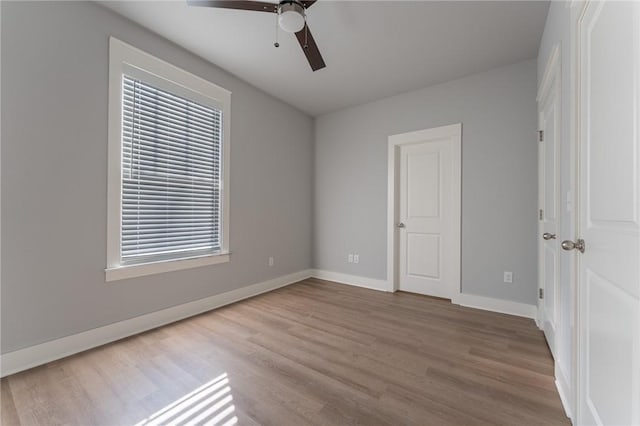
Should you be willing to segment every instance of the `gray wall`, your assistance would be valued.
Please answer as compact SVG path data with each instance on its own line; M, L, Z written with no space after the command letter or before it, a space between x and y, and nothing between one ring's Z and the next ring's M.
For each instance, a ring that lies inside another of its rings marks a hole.
M2 99L1 159L2 205L2 353L7 352L298 271L311 267L313 119L191 54L98 5L83 3L2 3ZM232 91L230 245L232 254L230 263L108 283L104 279L106 257L108 36L112 35ZM267 256L275 256L275 267L267 267Z
M314 265L319 269L386 280L387 141L389 135L455 123L463 122L462 174L462 291L467 293L531 304L536 304L537 272L536 232L537 226L536 60L531 60L513 65L321 116L316 119L314 221ZM347 253L360 253L360 264L347 264ZM514 284L503 284L503 271L513 271Z
M386 279L386 160L388 135L459 122L463 122L463 182L462 275L464 292L534 304L536 287L536 168L535 117L536 62L529 61L322 116L314 122L311 118L139 26L93 3L19 3L1 2L2 95L1 162L2 354L15 350L312 267L380 279ZM108 283L104 279L106 244L108 37L112 35L232 91L231 202L231 263ZM514 284L502 284L502 271L514 271ZM347 253L360 253L360 264L347 264ZM267 257L275 256L276 266L267 267Z
M573 111L571 107L574 92L575 82L572 76L574 72L572 62L574 39L573 28L581 7L569 7L563 2L551 2L538 56L538 84L541 84L548 61L553 48L557 43L561 47L561 131L560 190L563 202L566 202L566 194L574 185L570 170L572 142L571 123ZM560 276L557 306L559 311L556 336L556 351L562 377L559 378L562 386L570 385L572 380L571 355L572 290L570 278L571 272L574 268L574 256L561 255L559 269ZM568 213L565 208L560 208L558 241L569 240L575 240L573 215ZM564 388L572 402L571 389Z

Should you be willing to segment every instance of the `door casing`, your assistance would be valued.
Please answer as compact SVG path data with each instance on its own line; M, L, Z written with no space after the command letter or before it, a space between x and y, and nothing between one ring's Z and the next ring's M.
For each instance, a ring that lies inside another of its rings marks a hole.
M552 292L545 285L545 242L542 238L543 233L547 231L545 220L538 220L538 277L539 289L544 289L544 299L538 298L538 314L536 321L539 328L544 330L548 314L545 310L545 301L550 297L554 297L554 314L556 328L553 337L554 361L556 385L568 418L573 416L575 404L575 342L573 327L575 323L575 261L560 249L560 242L564 239L573 238L575 226L575 150L572 126L572 114L563 115L567 112L563 107L563 96L567 96L562 84L562 46L558 43L551 48L537 95L539 129L543 129L543 111L549 96L556 96L556 106L559 110L555 141L558 166L556 170L556 189L555 204L556 238L552 243L557 244L555 285ZM544 145L547 136L545 134L539 150L539 208L544 209L542 184L545 171L542 157ZM568 104L574 101L571 97L567 97ZM569 130L564 134L564 128Z
M389 136L388 143L388 201L387 224L387 282L389 286L388 291L394 292L398 290L398 273L399 235L397 226L399 214L400 152L400 146L422 143L437 139L449 138L452 145L452 205L453 224L451 231L452 241L450 253L450 257L455 264L452 268L450 295L453 303L461 293L461 166L462 123L449 125Z

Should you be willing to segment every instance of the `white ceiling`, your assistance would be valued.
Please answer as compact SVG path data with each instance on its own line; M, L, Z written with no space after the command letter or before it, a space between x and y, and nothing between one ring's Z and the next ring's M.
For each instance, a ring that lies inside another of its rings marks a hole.
M102 4L221 67L270 94L314 116L342 108L431 85L535 57L543 30L548 6L547 1L444 1L336 1L320 0L308 10L308 23L328 67L312 72L294 35L279 31L280 48L274 48L276 16L268 13L187 6L185 1L107 1Z

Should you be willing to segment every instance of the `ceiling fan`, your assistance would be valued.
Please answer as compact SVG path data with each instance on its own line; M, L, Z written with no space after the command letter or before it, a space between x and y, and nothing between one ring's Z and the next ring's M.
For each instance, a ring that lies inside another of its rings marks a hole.
M318 0L283 0L278 3L274 3L259 1L228 0L224 1L214 0L187 0L187 4L194 6L201 6L219 8L244 10L261 12L276 13L278 17L278 24L280 28L286 32L295 33L297 39L313 71L316 71L326 66L306 22L306 10L314 4ZM276 41L275 46L280 46Z

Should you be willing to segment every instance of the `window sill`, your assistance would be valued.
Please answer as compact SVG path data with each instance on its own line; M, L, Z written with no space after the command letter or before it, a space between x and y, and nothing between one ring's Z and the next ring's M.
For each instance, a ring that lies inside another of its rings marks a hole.
M154 262L139 264L113 267L105 269L107 282L120 280L155 274L193 268L229 262L230 256L230 252L222 252L214 254L189 258Z

